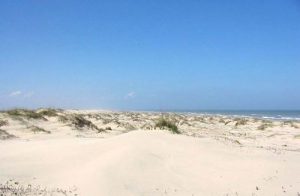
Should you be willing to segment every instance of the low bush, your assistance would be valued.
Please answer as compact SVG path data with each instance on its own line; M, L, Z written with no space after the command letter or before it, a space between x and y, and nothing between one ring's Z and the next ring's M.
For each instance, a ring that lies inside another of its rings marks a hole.
M70 120L71 120L72 124L78 129L83 129L81 128L87 127L92 129L96 129L99 133L100 132L104 131L104 129L100 129L94 124L90 121L86 119L81 115L73 115Z
M3 126L7 126L8 125L8 121L6 120L0 120L0 127Z
M46 116L53 117L58 116L57 111L57 110L50 108L46 108L48 109L43 109L40 111L38 113L44 116Z
M156 127L160 129L167 129L174 133L178 134L181 132L178 129L177 125L173 122L164 118L162 118L155 124L155 128Z
M237 118L236 120L235 118L236 124L235 125L236 127L242 125L246 125L248 121L247 119L241 118Z
M24 117L30 119L39 119L48 120L46 119L45 119L43 115L32 110L24 109L12 109L14 110L10 110L5 113L9 114L10 116L19 117Z

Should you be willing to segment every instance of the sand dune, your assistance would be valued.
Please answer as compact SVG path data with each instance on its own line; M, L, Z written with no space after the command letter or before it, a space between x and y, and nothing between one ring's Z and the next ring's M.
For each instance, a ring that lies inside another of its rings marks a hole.
M0 113L0 193L4 195L67 195L97 196L102 195L195 195L300 195L300 130L298 121L269 121L246 117L237 117L213 115L143 112L120 112L69 110L42 110L34 111L19 110ZM167 130L157 130L156 121L163 117L177 124L180 134L173 134Z
M74 186L78 195L227 195L298 195L300 184L300 172L299 168L300 154L293 152L286 152L278 154L262 149L252 149L226 145L208 138L196 138L172 134L161 131L135 131L104 139L78 138L66 138L29 141L13 141L0 143L0 179L4 180L12 178L21 182L44 185L49 188L56 187L67 189Z

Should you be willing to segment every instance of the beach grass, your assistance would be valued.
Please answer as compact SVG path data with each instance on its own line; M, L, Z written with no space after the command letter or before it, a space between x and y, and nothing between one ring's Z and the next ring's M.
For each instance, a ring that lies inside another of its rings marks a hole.
M164 118L160 118L156 124L155 127L162 129L166 129L165 128L169 130L173 133L178 134L180 134L180 130L179 132L177 125L172 121L168 120Z
M23 109L14 109L6 111L7 114L14 117L24 117L28 119L37 119L48 120L43 116L44 115L33 110Z

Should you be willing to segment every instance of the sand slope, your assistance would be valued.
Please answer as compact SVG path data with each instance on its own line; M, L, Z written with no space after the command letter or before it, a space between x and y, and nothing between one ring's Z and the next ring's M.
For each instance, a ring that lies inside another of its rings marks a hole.
M65 138L29 141L16 140L10 141L4 141L0 143L0 180L4 181L12 178L24 182L28 182L49 187L59 187L63 188L76 186L78 195L94 196L101 195L227 195L296 195L300 193L300 152L282 152L278 154L263 149L226 145L209 138L196 138L179 135L175 135L162 131L133 131L128 133L113 137L103 139L97 138Z

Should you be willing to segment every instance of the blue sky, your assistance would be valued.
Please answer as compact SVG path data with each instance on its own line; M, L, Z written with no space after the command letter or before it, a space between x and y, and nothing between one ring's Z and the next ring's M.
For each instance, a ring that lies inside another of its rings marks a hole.
M69 0L21 1L1 0L0 8L0 108L23 107L101 108L110 109L300 109L300 1L296 0L205 0L151 0L121 0L93 1Z

